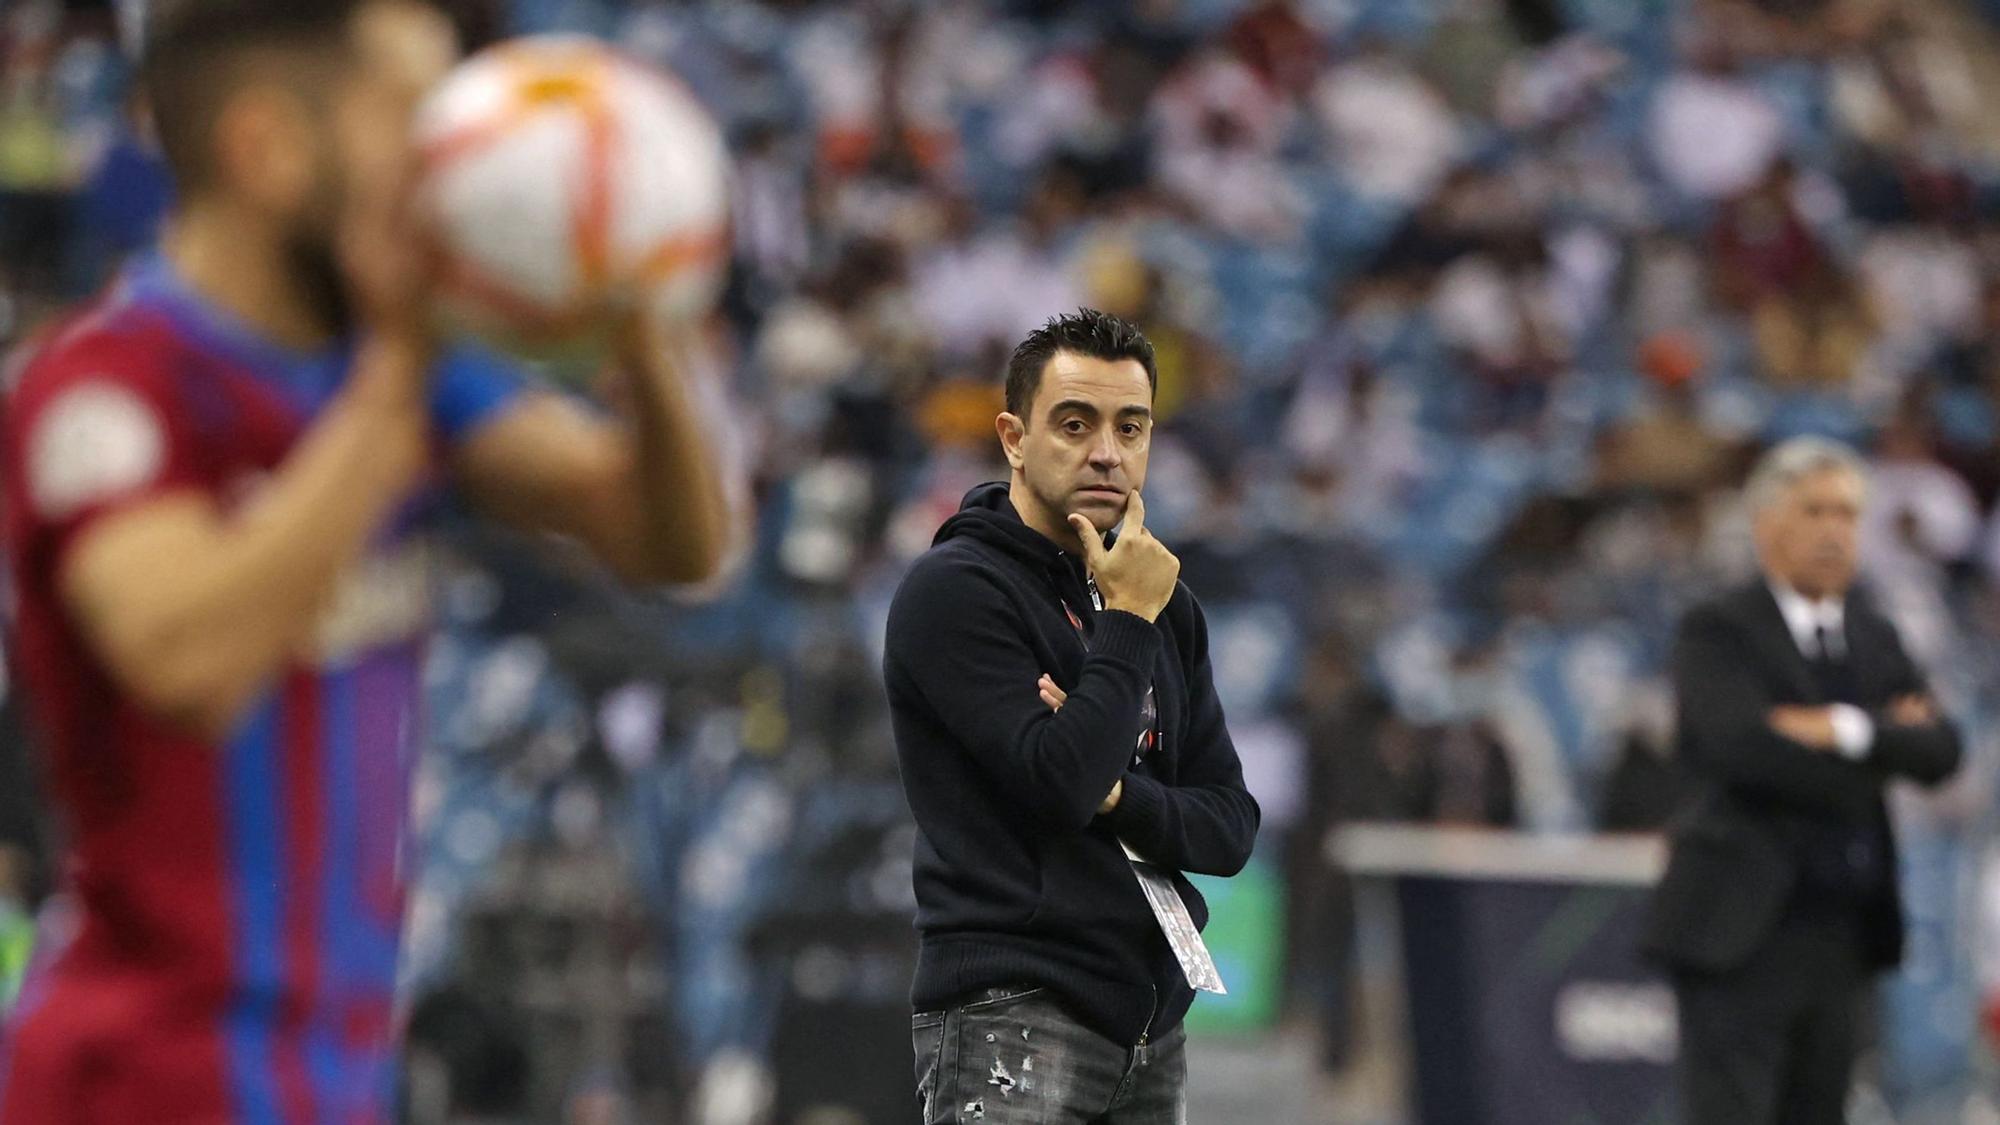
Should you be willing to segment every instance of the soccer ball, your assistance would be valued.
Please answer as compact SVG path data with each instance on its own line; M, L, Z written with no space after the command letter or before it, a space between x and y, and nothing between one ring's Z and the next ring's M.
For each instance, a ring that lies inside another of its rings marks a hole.
M720 132L712 119L679 82L588 38L543 35L506 42L476 54L454 69L418 110L415 138L421 165L419 196L440 260L440 306L450 324L529 355L574 356L600 347L617 313L639 308L683 319L704 312L716 299L727 258L727 163Z

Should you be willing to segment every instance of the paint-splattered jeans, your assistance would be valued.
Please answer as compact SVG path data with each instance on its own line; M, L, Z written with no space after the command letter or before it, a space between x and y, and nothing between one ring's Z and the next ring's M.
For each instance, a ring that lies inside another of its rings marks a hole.
M1122 1045L1089 1029L1072 1018L1039 988L991 988L960 1007L915 1015L912 1030L923 1125L1185 1125L1185 1035L1180 1027L1142 1046Z

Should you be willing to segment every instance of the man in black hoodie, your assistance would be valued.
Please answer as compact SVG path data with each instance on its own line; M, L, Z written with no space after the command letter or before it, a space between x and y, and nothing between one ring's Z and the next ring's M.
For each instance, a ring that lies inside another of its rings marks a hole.
M1217 987L1195 931L1208 912L1182 871L1231 876L1246 864L1259 822L1213 686L1205 621L1170 552L1145 529L1142 498L1157 377L1151 345L1125 321L1088 309L1052 320L1018 346L1008 367L1007 410L996 419L1012 479L975 488L903 582L889 614L884 669L903 781L919 830L915 873L920 949L913 995L917 1075L925 1122L1176 1123L1185 1120L1183 1019L1197 982Z

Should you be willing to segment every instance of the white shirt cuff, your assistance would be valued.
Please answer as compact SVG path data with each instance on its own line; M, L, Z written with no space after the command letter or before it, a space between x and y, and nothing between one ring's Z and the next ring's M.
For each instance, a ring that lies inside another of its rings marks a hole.
M1865 758L1872 748L1875 738L1875 725L1868 713L1853 704L1837 703L1831 706L1830 716L1836 748L1842 756L1854 760Z

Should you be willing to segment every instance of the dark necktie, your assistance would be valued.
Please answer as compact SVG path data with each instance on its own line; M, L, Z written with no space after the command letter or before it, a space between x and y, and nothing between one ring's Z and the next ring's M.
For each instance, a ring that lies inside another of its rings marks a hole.
M1850 665L1843 646L1838 646L1824 624L1815 627L1815 651L1808 660L1815 681L1825 702L1858 703Z
M1808 830L1803 891L1844 907L1869 901L1884 877L1876 831L1870 824L1820 824ZM1807 661L1824 703L1859 704L1859 695L1845 647L1823 623L1815 627L1815 649Z

